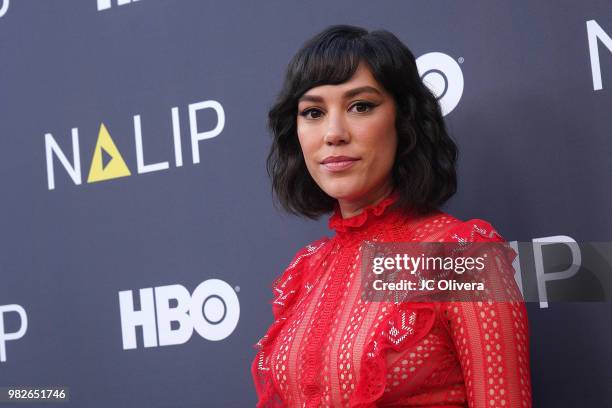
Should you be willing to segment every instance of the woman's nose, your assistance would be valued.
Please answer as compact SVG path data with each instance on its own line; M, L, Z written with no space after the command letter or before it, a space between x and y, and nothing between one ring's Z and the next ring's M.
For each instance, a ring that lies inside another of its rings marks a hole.
M345 122L343 117L339 114L328 113L328 117L327 126L324 137L324 142L328 145L332 145L345 144L350 141L350 136Z

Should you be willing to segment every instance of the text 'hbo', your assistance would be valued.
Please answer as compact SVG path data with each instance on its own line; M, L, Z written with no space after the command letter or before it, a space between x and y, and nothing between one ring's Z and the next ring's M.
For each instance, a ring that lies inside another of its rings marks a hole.
M183 344L191 338L194 329L202 337L211 341L223 340L233 332L238 323L240 312L239 300L234 289L221 279L210 279L199 284L191 295L184 286L177 284L139 290L140 310L135 310L134 303L133 290L119 291L119 298L123 344L123 349L137 349L136 332L136 327L142 327L144 347L152 347Z

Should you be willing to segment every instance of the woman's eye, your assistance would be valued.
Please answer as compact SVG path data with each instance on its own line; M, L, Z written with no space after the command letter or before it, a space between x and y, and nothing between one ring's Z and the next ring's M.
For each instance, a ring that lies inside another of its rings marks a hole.
M300 115L308 119L315 119L321 116L321 112L319 109L313 108L308 108L310 109L306 109L301 112L300 111Z
M366 113L373 109L376 105L374 103L366 102L357 102L349 108L357 113ZM317 119L321 117L323 113L320 109L316 108L308 108L300 112L300 116L304 117L307 119Z
M363 113L367 112L372 109L375 105L371 103L367 102L359 102L354 104L351 108L351 109L356 108L357 113Z

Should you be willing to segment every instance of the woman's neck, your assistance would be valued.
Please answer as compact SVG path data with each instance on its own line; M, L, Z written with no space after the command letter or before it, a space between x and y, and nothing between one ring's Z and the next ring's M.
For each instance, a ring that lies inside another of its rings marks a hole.
M348 200L338 199L341 214L343 218L349 218L360 214L367 207L376 205L390 195L393 190L393 185L389 182L356 200Z

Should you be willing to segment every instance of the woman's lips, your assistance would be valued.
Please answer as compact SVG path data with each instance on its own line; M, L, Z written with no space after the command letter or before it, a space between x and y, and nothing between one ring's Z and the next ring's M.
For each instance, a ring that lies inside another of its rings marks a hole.
M341 158L343 159L325 160L322 164L328 171L333 172L340 172L348 169L354 165L359 159L347 158Z

